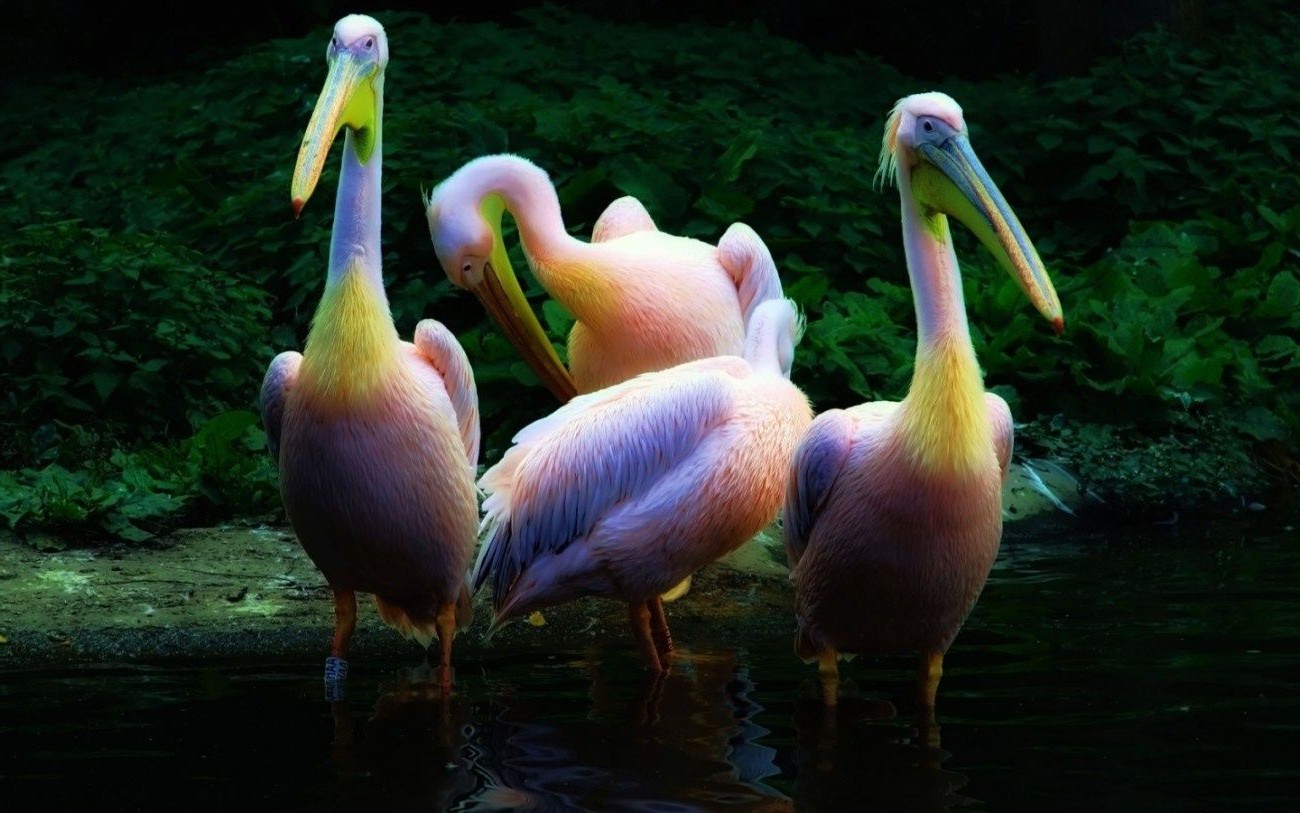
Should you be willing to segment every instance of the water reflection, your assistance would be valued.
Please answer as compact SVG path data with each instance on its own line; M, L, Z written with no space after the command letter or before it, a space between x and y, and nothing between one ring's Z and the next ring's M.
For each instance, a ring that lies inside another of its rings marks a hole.
M472 728L468 723L470 714L462 697L442 695L434 670L424 667L412 670L403 670L395 680L382 685L371 715L359 727L348 701L337 701L330 704L334 724L330 755L347 791L343 798L356 797L339 805L339 809L366 809L373 798L382 797L393 809L446 810L453 801L474 790L477 781L463 766Z
M967 784L967 776L941 767L952 755L940 747L940 727L931 721L905 722L897 719L893 705L887 701L861 697L842 697L838 709L827 710L818 691L806 691L794 706L796 781L795 800L800 810L941 810L973 804L977 801L956 792Z
M342 779L362 795L381 795L388 806L465 811L545 811L605 809L665 813L700 810L793 811L789 798L763 781L780 773L774 748L760 741L770 733L754 719L764 709L750 697L754 684L733 652L699 654L683 651L669 675L628 680L634 671L606 664L593 654L558 666L543 666L530 676L508 668L510 682L463 682L461 691L442 699L432 678L408 673L383 688L372 715L358 726L347 703L334 703L333 759Z
M638 675L637 664L593 652L572 660L541 664L531 672L509 664L474 681L462 680L456 695L443 697L430 670L404 671L382 686L370 716L358 722L347 703L332 704L334 725L331 754L349 803L406 809L463 811L537 811L604 810L672 812L708 810L771 811L856 809L877 804L889 809L930 810L970 804L973 800L958 793L967 777L942 767L951 755L938 747L938 728L899 720L890 703L849 693L835 713L828 713L812 685L805 681L802 695L775 714L761 706L746 654L727 649L706 653L684 650L668 676ZM792 681L775 692L799 695L800 685Z
M986 593L949 656L938 709L943 738L912 720L913 659L856 660L845 670L841 704L830 720L820 701L815 670L793 657L788 633L760 623L747 635L711 642L699 635L664 681L645 681L637 655L617 640L589 652L559 654L466 648L454 696L444 700L429 677L371 660L354 672L347 703L322 704L316 657L299 661L0 670L0 806L5 810L173 810L179 797L196 808L326 812L368 810L935 810L978 802L992 809L1298 809L1300 774L1291 755L1300 726L1300 546L1290 526L1271 536L1230 535L1224 526L1212 538L1083 538L1005 546Z

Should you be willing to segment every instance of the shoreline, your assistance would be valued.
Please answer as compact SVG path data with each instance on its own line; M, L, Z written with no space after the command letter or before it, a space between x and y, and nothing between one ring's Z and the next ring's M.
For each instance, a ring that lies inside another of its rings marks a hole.
M43 552L10 533L0 537L0 671L69 666L250 660L314 660L324 656L332 629L332 606L326 585L287 527L226 525L174 531L145 546L120 544ZM792 595L780 534L773 525L735 552L696 574L689 594L668 606L674 633L683 640L710 639L742 640L757 633L783 635L793 630ZM520 619L484 641L490 611L486 591L475 599L475 621L457 637L456 650L470 653L567 651L627 636L624 608L616 602L590 598L546 610L542 626ZM1047 544L1066 535L1097 533L1116 517L1088 502L1064 472L1042 471L1050 498L1017 463L1004 491L1004 545ZM351 654L359 662L377 658L418 660L419 647L388 630L369 601L362 602ZM1142 523L1176 530L1182 523Z

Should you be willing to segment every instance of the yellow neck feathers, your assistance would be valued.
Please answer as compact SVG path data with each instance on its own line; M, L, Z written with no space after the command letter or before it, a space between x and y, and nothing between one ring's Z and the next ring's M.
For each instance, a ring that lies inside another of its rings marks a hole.
M578 319L590 323L597 323L624 315L617 312L618 303L630 298L626 292L631 286L615 285L609 270L592 264L585 254L575 258L532 257L532 265L535 275L549 293Z
M987 466L993 458L991 431L981 373L969 341L946 337L932 345L919 347L911 388L900 410L904 442L915 463L931 471L954 473L969 472Z
M335 283L327 285L315 315L306 343L299 383L306 391L339 407L351 406L371 400L379 388L390 382L400 365L400 342L385 300L375 281L354 264Z

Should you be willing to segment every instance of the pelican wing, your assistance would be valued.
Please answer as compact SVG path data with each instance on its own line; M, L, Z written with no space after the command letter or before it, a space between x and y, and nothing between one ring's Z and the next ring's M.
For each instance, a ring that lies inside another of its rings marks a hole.
M1009 407L1003 398L993 393L986 392L985 396L991 424L995 447L1003 479L1005 480L1013 450L1013 420Z
M855 426L853 418L845 410L833 409L822 414L813 421L796 451L787 485L786 503L783 518L785 542L789 565L793 571L807 546L812 529L825 502L832 489L850 450Z
M259 401L269 451L274 460L278 463L280 446L281 426L285 400L288 392L296 382L303 355L295 351L286 351L277 355L268 367L261 386Z
M453 334L437 320L425 319L417 324L414 336L414 346L418 354L438 372L442 379L456 415L458 428L472 469L477 469L480 443L480 428L477 395L472 369L463 349Z
M771 299L783 298L783 290L773 258L762 239L747 225L737 222L728 229L718 243L719 261L736 285L744 322L746 326L755 308L761 303Z
M591 242L607 242L639 231L656 231L657 227L649 213L637 198L630 196L624 196L613 201L604 211L593 226Z
M717 357L642 376L575 399L552 414L524 428L501 460L481 477L480 486L488 496L484 503L486 539L471 577L475 591L492 575L495 601L500 607L517 577L541 556L558 553L585 536L618 504L642 494L660 479L671 474L732 411L735 395L730 380L749 373L748 364L736 357Z

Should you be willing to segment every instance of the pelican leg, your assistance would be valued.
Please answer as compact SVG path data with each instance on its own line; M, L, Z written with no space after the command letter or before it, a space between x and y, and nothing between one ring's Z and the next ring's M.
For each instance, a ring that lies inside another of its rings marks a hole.
M660 660L650 623L651 617L651 612L648 601L629 605L629 622L633 635L637 641L641 652L646 662L647 668L654 672L663 672L664 668Z
M344 683L348 675L347 649L356 626L357 612L355 592L351 590L336 590L334 592L335 618L335 628L331 646L331 655L326 659L324 675L327 699L340 701L345 696Z
M943 661L944 653L940 651L930 651L922 654L918 670L917 684L919 712L933 723L937 690L943 671Z
M662 597L657 596L648 602L650 620L655 646L663 668L667 669L673 655L674 647L665 612Z
M826 707L835 707L838 703L839 687L840 683L838 669L838 652L833 649L827 649L818 656L818 666L819 676L823 689L823 697Z
M646 671L634 702L632 718L636 726L646 726L655 724L659 719L659 709L666 679L666 672L652 672Z
M436 621L440 647L439 683L444 695L450 693L452 682L451 653L457 625L457 608L454 602L444 603L440 608Z

